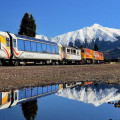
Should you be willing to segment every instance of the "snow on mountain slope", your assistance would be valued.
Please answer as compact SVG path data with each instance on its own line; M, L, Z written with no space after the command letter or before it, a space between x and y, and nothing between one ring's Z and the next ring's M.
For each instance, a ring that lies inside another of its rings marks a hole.
M119 40L116 37L120 36L120 30L115 29L111 28L104 27L98 24L94 24L94 25L90 27L86 27L82 29L71 32L69 32L65 34L57 36L52 39L52 41L59 43L63 45L67 45L68 46L71 41L74 44L76 40L78 40L82 43L86 43L84 42L91 43L93 41L95 42L96 39L99 39L101 42L101 40L113 42Z
M51 41L51 38L47 37L43 35L36 35L36 38L48 41Z
M75 100L84 102L85 103L89 103L95 105L93 106L98 106L104 103L108 103L107 102L120 100L120 94L119 87L116 86L102 85L103 84L95 86L93 83L93 85L83 86L79 86L76 88L70 88L59 90L57 94L59 96L65 97L66 98Z

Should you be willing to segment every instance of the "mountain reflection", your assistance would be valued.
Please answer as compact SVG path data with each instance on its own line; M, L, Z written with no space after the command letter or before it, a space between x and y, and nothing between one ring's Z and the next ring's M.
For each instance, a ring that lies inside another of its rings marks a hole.
M112 101L116 101L120 100L120 87L119 85L115 85L101 84L94 84L82 85L81 83L81 85L74 87L70 88L72 87L67 88L67 86L65 89L65 87L62 89L58 91L57 95L70 99L76 100L79 101L86 103L89 103L95 105L93 106L98 106L104 103L107 103ZM120 101L117 103L115 103L115 106L119 106L120 108Z
M37 114L38 109L37 100L32 100L34 101L29 101L21 104L22 109L24 116L26 119L27 120L35 120L35 118Z

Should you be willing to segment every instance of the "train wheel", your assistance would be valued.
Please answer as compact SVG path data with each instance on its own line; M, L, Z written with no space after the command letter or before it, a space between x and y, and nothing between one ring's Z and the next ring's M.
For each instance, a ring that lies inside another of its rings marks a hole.
M74 63L77 65L80 63L78 61Z
M19 64L21 63L17 60L18 61L15 61L14 65L17 66L21 65Z
M67 63L69 62L65 61L65 65L69 64Z
M34 61L34 65L36 65L36 63L38 62Z
M24 66L27 65L27 61L24 61L23 64Z
M56 65L56 61L52 61L52 65Z
M0 66L4 65L3 64L1 60L0 62Z

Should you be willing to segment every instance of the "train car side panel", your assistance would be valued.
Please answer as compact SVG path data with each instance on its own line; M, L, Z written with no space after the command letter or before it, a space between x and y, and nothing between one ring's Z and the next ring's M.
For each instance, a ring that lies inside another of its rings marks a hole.
M8 34L4 32L0 32L0 45L1 43L0 52L0 59L9 59L10 57L10 40L8 35L6 35Z

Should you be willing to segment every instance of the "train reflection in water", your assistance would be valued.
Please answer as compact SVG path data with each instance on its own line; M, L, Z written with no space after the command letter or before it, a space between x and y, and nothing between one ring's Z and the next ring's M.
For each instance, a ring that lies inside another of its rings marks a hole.
M93 104L94 106L98 106L104 103L114 104L113 103L112 101L116 101L118 102L114 102L116 108L120 106L120 85L115 85L99 84L95 84L91 82L72 82L74 83L64 84L63 84L39 87L30 88L26 88L21 90L15 90L7 92L1 92L0 95L0 109L9 108L18 104L22 104L23 108L27 105L23 105L23 103L30 101L34 101L35 105L37 103L35 100L38 98L56 93L56 95L70 99L76 100L79 101L86 103ZM31 102L29 102L30 105Z
M20 90L12 90L8 92L1 92L0 95L0 109L9 108L12 106L14 106L20 103L27 102L27 101L37 99L39 97L41 97L55 93L61 88L61 85L57 85L59 84L55 85L41 87L27 88Z

